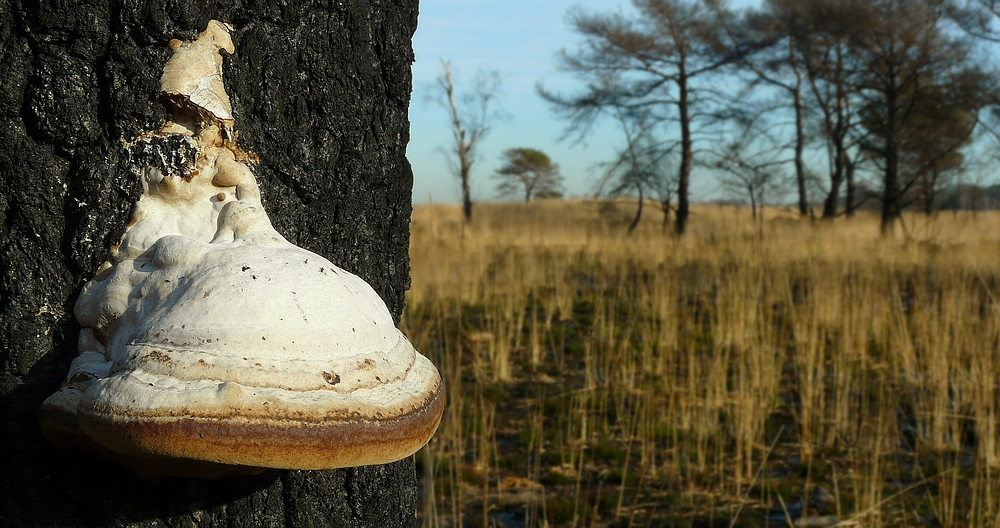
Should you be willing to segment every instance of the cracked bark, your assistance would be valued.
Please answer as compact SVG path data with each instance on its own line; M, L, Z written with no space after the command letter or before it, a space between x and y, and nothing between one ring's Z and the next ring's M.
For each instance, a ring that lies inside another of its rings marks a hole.
M417 0L328 3L307 1L75 0L42 3L25 0L0 0L0 237L0 433L6 440L0 455L0 526L414 526L417 496L413 458L390 465L320 472L275 471L214 481L172 478L141 482L112 462L79 452L60 451L43 440L37 426L38 404L58 387L75 353L78 327L71 313L79 290L106 257L108 248L120 238L140 189L120 142L160 126L169 113L156 96L170 38L191 39L213 18L233 23L236 53L224 62L225 78L236 116L239 144L262 158L254 170L275 228L293 243L318 253L369 281L398 320L408 282L408 229L412 175L405 154L412 54L410 40L416 25Z

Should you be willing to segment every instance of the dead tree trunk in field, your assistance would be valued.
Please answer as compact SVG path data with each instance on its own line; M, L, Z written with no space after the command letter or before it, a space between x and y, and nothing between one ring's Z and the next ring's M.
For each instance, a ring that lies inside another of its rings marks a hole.
M193 39L212 18L233 24L236 53L224 61L225 82L231 98L241 146L260 155L254 170L274 226L290 241L322 255L371 283L398 320L408 279L408 252L412 174L406 156L412 55L410 40L416 26L417 0L332 3L294 0L282 3L143 0L69 0L59 3L0 0L0 309L0 437L0 526L346 526L399 527L416 525L417 488L413 457L390 465L327 471L269 471L257 476L207 480L172 478L141 482L114 463L83 452L61 451L42 439L37 423L39 404L58 388L77 350L78 325L72 313L76 297L123 232L142 185L129 176L124 144L146 130L155 130L170 116L158 97L160 73L171 52L167 45L171 39Z

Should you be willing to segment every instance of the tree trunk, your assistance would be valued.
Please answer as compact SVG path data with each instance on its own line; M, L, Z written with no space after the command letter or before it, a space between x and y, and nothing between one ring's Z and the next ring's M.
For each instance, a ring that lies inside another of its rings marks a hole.
M925 175L924 204L924 212L926 216L933 216L936 198L936 190L937 182L940 176L936 169L929 169Z
M830 189L824 201L824 205L822 218L830 220L834 219L837 215L839 203L840 187L844 179L847 160L847 155L839 143L843 139L838 136L836 140L834 159L834 169L830 181Z
M678 81L679 97L678 105L679 115L679 122L681 130L681 160L679 169L678 188L678 206L675 221L675 233L682 236L685 232L689 213L689 184L693 153L692 152L691 121L689 113L688 90L687 81L682 64Z
M885 141L885 163L882 204L881 227L882 236L892 235L894 226L901 216L900 204L899 165L899 147L897 141L897 122L896 108L897 100L894 93L890 92L886 94L887 123Z
M809 207L804 162L803 157L805 141L803 126L802 110L800 100L800 95L797 91L795 95L796 101L796 139L794 160L796 172L796 179L798 194L798 206L800 215L805 216L809 214Z
M845 213L847 217L853 217L857 208L855 177L854 178L856 161L849 161L846 168L846 174L845 178L846 182Z
M408 280L408 252L412 175L405 153L413 56L410 41L416 25L417 1L387 2L207 2L152 0L68 0L60 3L0 0L0 113L0 383L1 434L5 441L0 451L0 526L349 526L396 527L416 525L417 486L413 458L387 465L328 471L269 471L254 477L231 477L218 481L179 478L140 481L114 463L84 452L58 450L42 438L37 423L40 402L59 387L77 350L78 325L72 314L77 295L121 236L142 188L129 169L124 143L161 126L170 115L158 98L159 76L170 53L170 39L193 39L212 18L234 24L235 54L225 59L224 71L242 147L260 156L253 168L274 226L290 241L318 253L371 283L398 321Z
M643 210L643 206L644 198L642 186L638 184L637 188L639 196L638 199L638 207L635 216L633 220L630 224L627 231L629 235L635 230L641 220Z
M463 159L460 176L461 180L462 201L464 222L468 222L471 221L472 215L472 204L470 187L469 183L469 179L471 171L471 167L467 166Z
M886 156L886 167L884 173L884 184L882 204L881 225L881 233L884 235L891 235L896 222L900 217L899 203L898 158L894 150Z
M803 160L805 144L804 117L804 111L801 91L802 79L795 59L796 55L794 48L794 39L789 39L789 50L792 67L796 77L796 84L794 90L795 132L796 136L794 152L794 162L798 195L798 207L801 216L809 215L809 207L806 182L804 160Z

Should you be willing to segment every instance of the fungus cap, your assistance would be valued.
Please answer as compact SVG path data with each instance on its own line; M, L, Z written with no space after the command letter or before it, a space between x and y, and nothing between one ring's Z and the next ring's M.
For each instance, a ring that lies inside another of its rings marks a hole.
M316 254L287 242L272 226L261 203L260 192L246 160L252 158L233 144L228 99L222 86L220 48L233 52L227 26L213 20L195 43L172 43L175 54L165 68L161 88L176 107L175 120L135 141L133 152L170 149L177 163L145 166L141 174L144 190L122 240L93 279L82 290L74 312L81 325L79 352L61 389L42 404L41 425L47 437L64 446L89 447L121 457L134 467L146 458L202 461L214 468L220 465L296 469L324 469L391 462L413 454L433 436L443 412L444 399L439 372L395 327L386 305L368 283Z

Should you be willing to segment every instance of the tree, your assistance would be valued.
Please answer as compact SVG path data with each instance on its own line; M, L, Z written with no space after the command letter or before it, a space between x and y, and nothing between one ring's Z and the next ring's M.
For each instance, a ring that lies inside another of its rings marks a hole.
M964 83L961 79L982 79L988 76L971 61L971 50L967 42L944 31L940 23L942 10L928 0L879 0L855 5L853 16L856 26L850 37L851 52L857 62L858 80L854 87L861 98L860 121L868 133L861 147L873 154L882 172L882 232L889 233L901 217L904 194L916 180L906 180L902 165L907 147L926 121L921 117L942 98L949 101ZM960 100L968 112L977 112L986 102L978 88L954 99ZM970 139L972 130L967 128L968 133L952 138L941 154L958 149ZM932 119L933 128L942 127L938 119ZM975 86L983 86L987 83L976 82ZM961 113L951 113L957 118Z
M758 220L758 208L762 206L768 196L779 194L783 186L784 178L781 168L786 162L780 158L780 144L763 131L757 130L754 126L749 126L737 134L733 134L734 138L713 149L714 162L711 166L720 171L720 180L724 189L734 195L747 198L751 205L752 219Z
M1000 42L1000 33L994 25L995 19L1000 16L1000 0L951 0L944 4L948 16L962 29L972 36L990 42Z
M805 182L802 153L805 143L803 135L803 115L807 109L810 114L821 116L819 128L824 138L830 164L829 182L823 202L822 217L829 219L837 217L841 186L846 182L848 189L847 210L852 212L854 199L854 158L851 154L853 140L850 134L855 126L852 98L852 65L847 41L859 24L854 5L858 0L766 0L760 11L750 11L746 18L752 34L773 35L772 42L780 46L780 53L768 52L771 62L764 62L772 68L782 68L793 74L783 85L794 97L796 113L796 170L801 212L804 193L802 186Z
M984 79L991 77L970 60L970 45L953 32L943 29L942 16L948 12L964 27L986 19L980 4L968 0L960 10L958 4L926 0L887 0L874 2L855 0L767 0L760 11L750 12L746 18L750 33L759 42L768 42L767 35L781 35L781 39L771 38L785 50L777 58L769 46L749 58L754 59L763 54L765 66L780 66L794 73L801 71L808 90L807 105L820 117L819 128L825 140L830 162L829 185L823 203L823 218L837 217L842 184L847 183L847 215L857 206L855 172L860 159L878 167L882 178L883 228L888 230L909 200L907 193L919 187L926 196L929 180L938 180L961 156L958 150L968 144L982 108L990 102L992 87ZM795 85L785 84L785 89L791 92ZM979 11L968 6L980 5Z
M941 90L940 97L922 99L913 111L915 116L908 125L907 132L901 155L905 164L902 193L905 199L909 194L915 195L904 200L904 207L909 202L919 202L927 216L934 212L939 191L950 182L947 177L956 173L962 168L965 158L960 149L970 141L977 120L973 112L969 111L961 97L957 95L958 89Z
M497 187L498 194L502 196L523 195L526 203L533 198L554 198L562 196L562 177L559 171L559 166L551 161L548 155L539 150L524 148L512 148L504 151L501 157L503 164L495 173L495 178L499 180Z
M472 202L469 182L474 164L477 160L477 150L480 141L489 131L494 120L501 118L502 114L492 107L501 90L501 81L498 73L479 72L474 79L471 91L456 95L456 87L452 77L450 61L441 60L443 73L437 78L436 87L430 96L448 109L453 139L453 145L450 152L454 157L447 157L452 172L460 179L464 219L471 220L472 212Z
M631 234L641 221L646 194L655 194L663 216L663 229L667 228L672 208L672 201L676 191L675 171L670 170L670 153L660 149L660 142L654 138L654 127L648 121L648 115L642 112L632 112L619 108L610 111L617 117L625 137L625 145L619 152L614 161L603 164L603 173L598 186L597 195L603 195L611 198L623 196L638 196L638 202L636 214L627 231Z
M803 38L801 28L802 22L796 11L780 11L772 7L777 2L771 1L766 4L771 8L760 12L749 11L744 20L747 32L741 37L749 40L746 46L755 51L744 56L741 64L754 73L758 80L785 92L790 99L794 120L793 163L795 169L798 207L800 215L810 214L804 154L807 141L805 129L805 121L807 109L804 99L804 75L799 41Z
M856 141L850 134L857 130L856 109L852 95L855 78L848 41L854 28L854 0L826 0L822 2L808 3L802 15L804 22L799 41L813 100L822 117L821 129L826 139L830 169L829 184L823 204L822 217L829 220L837 217L840 198L840 189L846 182L846 215L852 215L855 207L855 173L857 154ZM789 9L787 1L783 9ZM803 11L800 3L798 10Z
M255 477L230 477L222 481L173 478L143 482L114 463L83 452L60 451L41 438L37 422L39 403L57 389L76 353L77 326L72 310L82 283L92 276L122 233L142 185L133 179L123 143L159 126L170 116L157 99L159 75L170 53L167 43L173 38L191 39L214 18L235 24L236 54L226 58L225 73L242 145L260 156L254 169L275 227L289 240L326 257L370 282L398 319L408 278L408 230L412 176L406 157L412 35L416 25L417 2L331 4L296 0L279 5L118 0L48 3L0 0L0 112L5 126L0 127L0 412L3 416L0 497L0 526L416 526L417 481L412 458L388 465L329 471L269 471Z
M644 113L651 122L676 125L679 136L660 148L664 153L679 150L676 223L675 232L683 235L688 221L690 177L694 156L694 145L703 130L715 120L711 104L718 94L713 87L700 81L735 61L741 52L733 45L725 29L733 14L715 0L632 0L637 12L633 17L622 14L589 14L577 9L569 13L571 27L585 39L579 50L560 54L559 68L575 74L587 87L576 95L557 94L540 87L540 94L551 103L556 113L569 120L568 131L584 136L598 117L609 110L618 109L634 113Z

